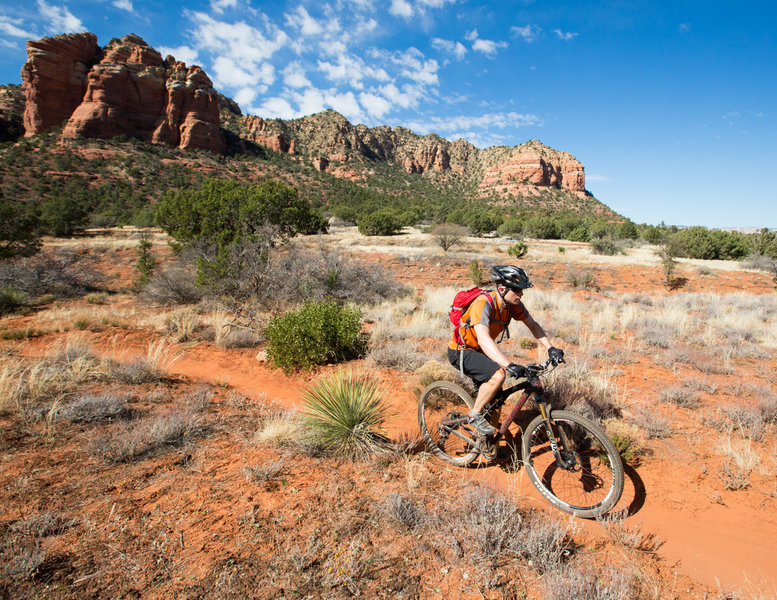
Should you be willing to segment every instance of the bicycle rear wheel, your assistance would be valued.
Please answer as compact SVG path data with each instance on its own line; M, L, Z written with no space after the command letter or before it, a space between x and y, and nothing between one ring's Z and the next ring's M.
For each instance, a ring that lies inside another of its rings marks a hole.
M472 426L466 423L466 418L474 403L468 393L458 385L447 381L436 381L425 388L419 397L418 410L418 418L420 429L429 448L441 459L457 466L466 466L475 460L479 453L475 448L477 436Z
M533 419L526 429L523 439L523 457L528 476L534 485L553 506L576 516L590 518L602 515L615 506L622 494L624 482L624 469L619 453L601 428L588 419L571 412L558 410L552 411L550 425L552 436L548 436L545 420L540 416ZM557 446L563 466L558 463L552 444Z

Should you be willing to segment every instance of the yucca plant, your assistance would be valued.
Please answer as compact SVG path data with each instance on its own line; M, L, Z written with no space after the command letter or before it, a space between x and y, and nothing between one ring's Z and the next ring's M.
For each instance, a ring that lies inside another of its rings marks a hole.
M385 439L378 433L389 415L388 410L384 403L385 390L381 388L379 380L375 376L364 373L355 373L350 370L343 370L328 376L323 377L303 390L304 417L307 423L313 430L326 450L334 454L348 456L352 458L363 458L385 447Z
M13 285L8 285L0 288L0 315L12 312L25 305L29 302L29 297L25 292Z

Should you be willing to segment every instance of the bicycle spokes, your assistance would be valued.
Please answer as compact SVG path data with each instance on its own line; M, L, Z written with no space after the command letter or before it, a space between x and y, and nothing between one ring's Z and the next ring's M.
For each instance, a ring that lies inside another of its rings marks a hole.
M610 464L616 459L611 457L612 448L608 448L609 440L595 425L576 415L565 413L559 418L560 411L555 411L550 421L539 418L532 422L527 431L526 447L529 451L525 459L533 482L544 495L560 508L584 516L590 516L600 511L608 510L620 494L622 470L614 475Z

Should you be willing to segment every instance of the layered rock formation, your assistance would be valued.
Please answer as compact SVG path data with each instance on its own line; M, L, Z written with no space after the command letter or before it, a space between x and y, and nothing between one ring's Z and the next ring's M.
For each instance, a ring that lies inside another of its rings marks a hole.
M275 152L293 154L295 153L294 142L289 142L286 138L283 133L273 132L269 131L268 125L262 118L254 116L245 116L243 123L244 134L243 138L269 148Z
M532 140L524 144L510 149L505 156L497 158L485 170L479 189L510 195L529 193L535 188L549 187L564 188L572 192L585 193L585 177L583 165L570 154L549 148L537 140Z
M27 136L36 135L67 120L82 100L87 88L87 75L92 66L100 60L101 52L95 35L90 33L59 35L57 37L27 42L28 61L23 65L21 73L26 99L26 105L24 113L24 127Z
M26 135L35 135L67 119L62 136L66 139L85 137L109 138L121 135L139 138L149 142L169 144L183 149L196 148L223 152L226 146L220 127L218 98L210 80L200 67L189 67L169 56L163 60L160 54L135 34L112 40L104 50L99 48L93 33L59 36L28 43L28 60L22 70L26 97L25 122Z
M365 160L392 162L408 174L458 174L473 181L475 188L483 195L515 196L535 195L548 188L561 189L573 196L586 196L584 166L570 154L557 151L536 140L514 147L496 147L480 150L464 140L451 142L434 134L420 136L405 128L382 126L372 128L350 124L347 119L335 111L326 111L291 121L274 120L265 121L256 117L244 117L237 134L279 152L299 153L307 156L318 170L342 173L342 164L355 164ZM351 176L356 171L349 169Z
M28 60L22 70L25 96L24 127L27 135L35 135L66 121L62 135L64 139L86 137L111 138L122 134L155 143L225 152L219 109L223 110L225 127L234 135L231 139L248 141L309 162L317 169L352 179L362 177L370 162L389 162L408 174L420 174L434 178L456 177L484 196L512 197L535 195L548 188L557 188L572 196L586 196L584 168L572 155L552 149L534 140L513 148L495 147L482 150L463 140L451 142L432 133L423 137L401 127L352 125L345 117L332 110L289 121L243 115L234 102L217 94L203 69L163 57L135 34L113 40L102 50L93 34L83 33L28 42Z

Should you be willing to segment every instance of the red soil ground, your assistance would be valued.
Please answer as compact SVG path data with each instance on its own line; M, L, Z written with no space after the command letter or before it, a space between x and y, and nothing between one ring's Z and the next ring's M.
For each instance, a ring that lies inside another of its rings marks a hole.
M746 589L749 584L773 593L777 588L777 491L772 476L758 478L749 490L725 491L715 474L716 457L699 443L712 432L678 410L673 428L686 433L650 443L652 452L628 472L626 491L619 507L630 509L628 524L663 541L658 551L663 581L675 580L670 598L701 598L718 589ZM312 378L335 367L324 368L308 376L288 376L256 359L256 349L225 349L208 342L178 345L179 358L170 368L170 372L191 381L228 386L251 397L262 396L287 407L300 407L300 389ZM417 435L415 380L411 375L381 369L380 377L390 391L390 404L396 415L390 423L390 436ZM603 266L587 265L596 272L600 288L617 292L664 294L658 267ZM688 280L685 290L723 294L744 291L755 294L773 293L769 279L763 274L740 271L718 271L713 278L685 269ZM482 468L456 471L458 477L486 482L512 495L519 504L552 511L521 473L511 474L487 465ZM632 396L657 397L665 374L645 355L633 364L623 365L618 384L626 387ZM379 261L391 269L398 279L420 287L439 282L435 261L400 261L392 255L375 252L362 258ZM98 348L108 353L117 335L121 348L141 350L155 334L149 332L112 330L91 334ZM565 280L568 266L526 261L533 278L542 288L569 287ZM109 260L116 283L127 282L134 257L130 249L114 254ZM131 495L143 510L151 511L157 502L166 502L171 490L160 490L152 486ZM188 553L218 541L205 539L208 531L193 525L185 543ZM607 536L597 522L576 520L583 529L582 538L594 545ZM22 345L24 354L36 355L57 336L51 334ZM465 266L453 266L446 284L469 285ZM238 511L238 506L209 503L214 512L207 521L218 521L221 515ZM773 358L767 364L749 365L741 374L744 380L757 369L776 369L777 363ZM235 470L227 454L210 463L212 469ZM33 317L3 319L6 329L24 327ZM186 490L192 504L207 502L207 491ZM312 482L324 476L310 463L305 474ZM714 396L703 396L704 407L714 406ZM33 454L26 457L27 465L42 460ZM262 501L272 505L272 493ZM277 500L279 511L284 500L279 496ZM6 482L15 474L5 473Z

